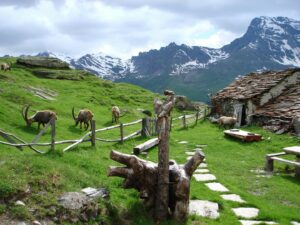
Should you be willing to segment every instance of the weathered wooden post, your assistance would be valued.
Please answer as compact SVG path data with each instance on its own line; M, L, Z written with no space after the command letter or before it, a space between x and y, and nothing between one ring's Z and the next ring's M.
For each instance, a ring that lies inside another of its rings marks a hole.
M120 123L120 134L121 138L120 136L120 142L123 143L124 141L124 132L123 123Z
M186 120L186 114L184 114L182 118L183 120L183 127L186 128L187 127Z
M172 129L172 124L173 120L171 116L170 118L170 126L169 130L171 133Z
M196 114L195 126L196 124L197 126L199 115L199 109Z
M94 148L96 141L96 134L95 129L96 131L96 125L95 120L92 120L91 123L91 133L92 131L91 136L91 144Z
M150 131L149 126L149 118L143 118L142 121L142 128L141 135L144 137L148 137L150 136L149 129Z
M267 155L265 161L265 170L268 172L273 172L274 168L274 161L271 157Z
M52 118L50 122L51 126L51 151L54 151L55 149L55 142L56 128L55 123L56 121L53 117L53 120Z
M159 132L158 133L159 142L158 147L158 160L157 181L157 192L155 202L155 209L154 211L155 215L155 219L159 222L166 219L168 215L169 211L169 119L171 111L175 103L175 95L173 91L166 90L164 93L167 97L167 100L163 103L157 99L154 100L154 110L157 116L157 123Z

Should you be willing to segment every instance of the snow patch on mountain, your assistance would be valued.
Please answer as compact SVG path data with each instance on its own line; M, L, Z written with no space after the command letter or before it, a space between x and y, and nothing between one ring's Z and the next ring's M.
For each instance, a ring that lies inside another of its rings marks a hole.
M197 60L192 60L184 51L180 50L181 55L185 55L189 60L190 61L180 64L175 64L174 63L172 72L170 74L171 76L178 75L186 74L190 72L198 69L202 69L206 68L211 64L221 60L223 60L229 57L229 54L225 52L220 49L216 49L206 48L202 47L201 49L209 56L209 60L206 63L200 62L196 59ZM184 52L185 54L182 53Z

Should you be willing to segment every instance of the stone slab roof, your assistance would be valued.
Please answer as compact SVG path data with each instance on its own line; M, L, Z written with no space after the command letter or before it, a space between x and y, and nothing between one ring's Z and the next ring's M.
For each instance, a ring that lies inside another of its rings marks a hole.
M228 86L222 90L217 93L213 98L213 100L230 99L250 99L256 96L258 96L269 90L275 86L287 77L298 71L300 72L300 68L296 68L294 69L289 69L281 71L273 72L275 71L269 71L261 73L251 73L241 78L236 80Z
M274 117L283 118L289 118L289 119L293 118L297 115L300 115L300 83L294 85L284 92L278 97L271 102L270 102L266 104L261 108L256 110L255 114L253 115L260 116Z

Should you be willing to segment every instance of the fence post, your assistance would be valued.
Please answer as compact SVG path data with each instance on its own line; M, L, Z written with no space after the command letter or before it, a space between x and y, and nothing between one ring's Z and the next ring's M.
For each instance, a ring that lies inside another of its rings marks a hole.
M205 120L207 112L207 108L205 107L204 111L204 115L203 116L204 120Z
M56 128L55 124L56 120L55 119L51 119L50 123L51 125L51 151L54 151L55 149L55 142Z
M94 148L96 141L96 134L95 129L96 131L96 125L95 120L92 120L91 123L91 133L92 131L91 136L91 144Z
M197 125L199 116L199 109L196 114L196 118L195 125Z
M184 113L183 118L183 127L186 128L187 127L186 120L186 115Z
M149 129L150 131L149 126L149 122L148 118L143 118L142 121L142 131L141 133L142 137L146 137L150 136Z
M169 130L171 133L172 129L172 120L173 122L172 117L170 117L170 121L169 125L170 124Z
M120 123L120 133L121 139L120 137L120 142L123 143L124 139L124 134L123 123Z

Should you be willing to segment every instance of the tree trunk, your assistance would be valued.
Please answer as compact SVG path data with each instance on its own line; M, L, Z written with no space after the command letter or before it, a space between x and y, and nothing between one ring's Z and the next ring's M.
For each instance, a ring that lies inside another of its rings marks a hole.
M123 185L124 188L134 188L140 192L140 198L144 200L145 205L151 212L155 212L156 208L156 201L159 184L157 179L159 166L155 163L141 159L133 155L124 154L116 151L111 151L110 156L111 159L125 165L125 167L110 167L108 171L108 176L116 176L124 178ZM177 220L184 220L188 213L190 182L193 173L205 157L202 151L196 151L194 155L184 166L180 166L174 161L168 162L168 176L170 181L168 187L169 198L167 207L171 212L171 216Z

